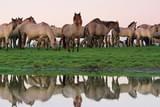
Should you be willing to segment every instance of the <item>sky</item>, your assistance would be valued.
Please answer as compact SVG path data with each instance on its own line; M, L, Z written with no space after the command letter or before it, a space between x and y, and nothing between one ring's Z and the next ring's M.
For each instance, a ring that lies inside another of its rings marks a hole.
M115 21L119 21L120 25L124 27L129 25L131 21L137 21L137 25L144 24L153 24L160 23L160 16L159 12L160 8L159 3L160 5L160 0L0 0L0 24L4 23L8 23L10 22L12 17L23 17L24 19L30 16L33 16L38 23L42 22L43 21L51 25L55 25L56 26L61 27L65 24L71 24L73 23L72 19L75 12L81 12L83 22L83 26L87 24L87 23L95 18L99 18L103 20L109 21L111 20Z

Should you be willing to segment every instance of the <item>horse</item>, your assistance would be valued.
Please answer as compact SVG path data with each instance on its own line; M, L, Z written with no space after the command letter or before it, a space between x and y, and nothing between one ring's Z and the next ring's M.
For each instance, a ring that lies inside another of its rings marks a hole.
M56 37L61 37L62 33L62 28L60 27L56 27L55 25L51 25L51 29L52 29Z
M15 34L16 29L23 21L22 22L23 18L18 18L20 17L16 18L17 22L17 26L12 32L9 37L11 41L11 44L10 44L12 48L16 48L17 46L16 47L16 42L19 37L18 38L18 34Z
M76 84L75 81L75 77L63 76L63 80L62 85L63 85L62 94L63 96L69 98L73 98L73 103L74 107L81 107L82 100L81 93L83 92L84 88L84 82L79 82L79 81L78 79Z
M20 89L19 88L19 93L14 93L15 97L19 97L24 103L29 105L33 105L36 100L39 100L44 102L45 101L49 100L51 98L53 91L54 93L54 88L56 84L56 79L54 78L47 78L49 79L49 83L48 87L35 86L35 85L32 86L28 88L27 89L24 83L24 80L23 83Z
M8 51L9 39L9 37L13 30L16 28L17 24L17 20L12 18L11 22L8 24L4 24L0 25L0 39L3 39L4 37L5 42L5 46Z
M82 34L82 29L83 31L82 24L82 20L81 15L82 14L78 13L79 14L75 13L73 19L73 24L65 24L62 28L62 36L61 38L63 41L64 48L67 48L70 53L70 49L71 47L73 52L74 51L75 43L75 39L77 39L77 52L79 51L80 37Z
M21 48L26 44L22 41L21 36L19 32L20 27L27 23L36 23L36 22L32 16L31 16L27 18L22 21L22 22L18 24L16 28L15 28L10 36L11 39L12 37L13 41L13 46L14 48L17 47L16 44L17 38L18 40L18 47ZM19 17L19 20L22 20L22 18L20 19ZM23 45L23 46L22 47L22 45Z
M105 99L118 99L119 93L118 95L115 89L115 88L114 88L112 92L110 88L108 85L108 77L104 78L105 77L88 77L88 79L86 80L84 79L85 82L84 93L87 98L97 101L99 101L104 98ZM114 87L115 87L115 85L116 84L112 83L112 88L114 84Z
M48 24L44 22L42 22L37 24L35 23L24 23L24 24L20 26L19 31L20 34L23 42L24 44L27 36L28 39L27 44L29 45L31 41L32 40L36 40L34 39L41 38L39 39L46 37L48 37L50 41L50 44L52 48L55 48L55 36L52 30Z
M157 31L156 33L154 33L153 37L157 39L160 39L160 24L157 24L157 28L158 26Z
M128 42L127 40L128 45L127 43L128 46L134 45L132 43L132 38L134 37L134 33L136 29L136 24L138 23L134 21L130 23L127 28L120 27L120 31L119 36L122 37L128 37Z
M140 26L135 30L135 34L137 39L137 46L140 46L140 40L141 40L146 37L149 38L149 46L151 44L154 33L158 32L158 28L157 25L148 25L148 27L144 27Z
M104 44L103 39L104 41L105 36L107 39L107 35L111 29L115 29L118 33L119 31L119 24L118 22L110 21L102 21L98 18L96 18L91 21L85 26L84 31L85 38L88 43L87 43L89 47L93 47L93 44L97 42L98 44L99 42L99 47L102 47ZM106 43L107 45L107 40ZM98 43L97 41L98 39Z

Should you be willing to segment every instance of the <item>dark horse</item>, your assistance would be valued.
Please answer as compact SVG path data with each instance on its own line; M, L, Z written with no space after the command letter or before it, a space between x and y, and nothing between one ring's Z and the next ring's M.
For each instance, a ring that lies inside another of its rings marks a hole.
M103 40L108 37L108 34L111 29L113 29L117 32L119 33L119 24L118 22L110 21L102 21L98 18L96 18L90 22L85 26L84 31L85 39L87 43L87 46L92 47L97 43L99 46L100 47L102 47L104 44ZM106 45L108 44L107 42Z

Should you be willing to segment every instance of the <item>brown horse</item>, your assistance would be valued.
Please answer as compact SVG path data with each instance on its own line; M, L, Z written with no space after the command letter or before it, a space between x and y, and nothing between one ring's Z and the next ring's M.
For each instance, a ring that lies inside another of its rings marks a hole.
M127 44L128 46L132 45L132 39L134 35L136 28L136 22L134 21L130 23L127 28L120 27L120 31L119 36L122 37L127 37L128 38L127 41L128 39Z
M85 38L88 43L87 43L89 47L94 47L92 46L96 44L93 43L95 43L94 41L98 42L96 41L98 41L100 45L99 45L100 47L105 43L103 42L104 38L107 38L107 35L111 29L115 29L118 33L119 31L119 24L118 22L110 21L102 21L98 18L96 18L90 22L85 26L84 31ZM108 44L107 42L106 44Z
M70 49L71 47L73 52L74 51L75 43L75 39L77 39L77 45L76 43L77 47L77 53L79 50L80 37L82 34L82 29L83 31L82 24L82 20L81 15L82 14L78 13L79 14L75 13L73 19L73 24L67 24L62 27L62 37L64 48L66 47L70 53Z
M156 25L146 25L144 26L140 26L136 29L135 33L137 40L137 45L140 46L140 40L141 40L145 37L149 38L149 46L151 44L152 40L153 37L156 32L158 32L158 26Z
M8 24L4 24L0 25L0 39L3 39L4 37L5 42L5 46L8 51L9 39L9 37L13 30L16 28L17 24L17 19L13 19L12 17L12 21Z
M31 22L33 23L24 23L21 27L20 25L19 32L20 33L22 37L23 42L24 44L27 36L28 39L27 44L30 44L31 40L38 40L36 39L42 40L40 39L48 37L50 42L50 46L53 48L55 48L55 36L52 30L48 24L44 22L38 23L38 24Z
M17 22L17 26L10 35L9 37L11 42L10 46L13 48L14 48L18 47L16 45L17 38L18 40L19 38L18 34L15 33L16 29L23 21L22 22L23 18L18 18L20 17L16 18Z
M16 28L15 28L10 36L11 39L13 39L13 46L14 48L17 47L16 44L17 39L18 41L18 47L21 48L23 44L24 47L25 43L22 41L21 36L19 32L20 27L27 23L36 23L33 17L31 16L22 21L22 19L21 18L17 19L19 20L19 23ZM20 22L21 21L23 22Z

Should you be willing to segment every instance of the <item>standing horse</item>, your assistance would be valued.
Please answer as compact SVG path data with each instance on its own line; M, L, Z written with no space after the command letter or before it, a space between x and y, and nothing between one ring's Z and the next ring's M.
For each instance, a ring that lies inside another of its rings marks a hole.
M4 24L0 25L0 39L3 39L4 37L5 41L5 46L8 51L9 37L10 35L15 28L16 28L17 24L17 20L12 18L12 21L8 24Z
M85 38L88 43L87 43L89 47L93 47L93 43L95 45L94 43L96 43L98 39L99 47L103 46L104 42L103 41L106 36L107 39L107 35L111 29L115 29L118 33L119 31L119 24L118 22L110 21L102 21L98 18L96 18L90 22L85 26L84 31Z
M19 37L17 33L15 33L16 29L23 21L21 20L24 18L16 18L17 22L17 26L12 32L9 37L11 41L11 44L10 44L12 48L16 48L17 46L16 47L16 42Z
M136 22L134 21L130 23L127 28L124 28L120 27L120 31L119 36L122 37L128 37L127 45L129 46L134 45L132 43L132 39L134 35L134 33L136 29Z
M79 14L75 13L73 19L73 24L67 24L62 27L62 37L64 48L66 44L66 47L70 53L70 49L72 46L72 51L74 51L75 44L75 40L77 37L77 52L79 51L80 37L82 34L82 29L83 31L82 24L82 20L81 15L82 14L78 13Z
M21 48L23 47L21 46L26 44L21 42L23 42L21 38L21 36L19 32L20 27L27 23L36 23L33 17L31 16L27 18L17 25L17 26L13 31L10 37L11 38L13 39L13 46L14 48L17 47L16 44L17 39L18 41L18 47ZM18 20L21 21L19 20L23 20L19 18Z
M55 25L51 25L51 29L52 29L56 37L61 37L62 33L62 28L54 26Z
M158 29L157 25L151 25L153 26L149 25L148 26L148 27L143 28L145 27L138 27L135 32L135 33L137 40L137 45L140 46L140 40L141 40L145 37L149 38L149 44L150 46L154 33L158 32Z

